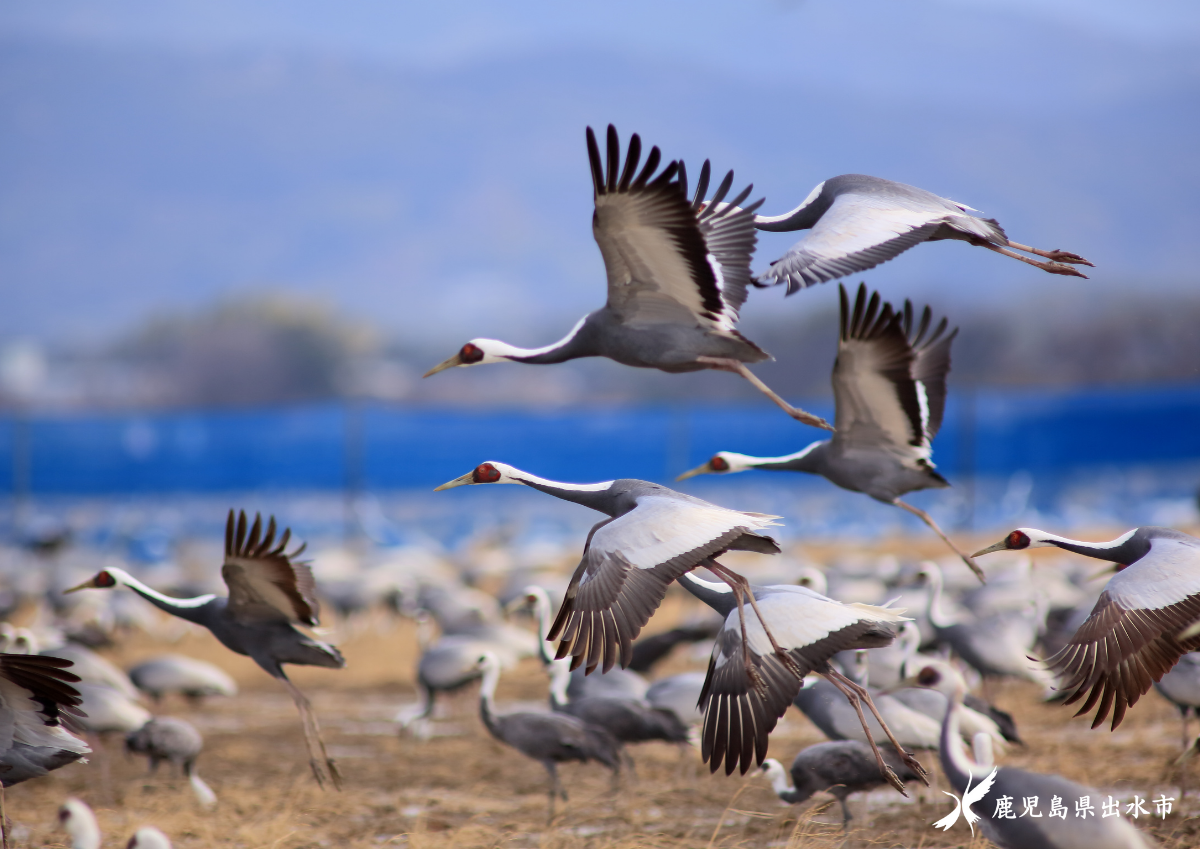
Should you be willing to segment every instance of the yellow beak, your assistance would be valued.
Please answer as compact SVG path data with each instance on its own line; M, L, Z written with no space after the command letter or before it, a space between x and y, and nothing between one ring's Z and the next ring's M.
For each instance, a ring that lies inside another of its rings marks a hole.
M1007 550L1006 544L1004 540L1001 541L979 551L973 554L972 558L981 556L982 555L998 551Z
M475 470L472 471L439 486L435 487L434 491L441 491L465 485L470 485L474 483L473 475Z
M452 367L463 365L460 352L456 354L432 368L423 375L423 378L427 378L439 372Z
M680 474L676 479L677 482L685 480L699 475L712 473L711 465L709 461L702 465Z

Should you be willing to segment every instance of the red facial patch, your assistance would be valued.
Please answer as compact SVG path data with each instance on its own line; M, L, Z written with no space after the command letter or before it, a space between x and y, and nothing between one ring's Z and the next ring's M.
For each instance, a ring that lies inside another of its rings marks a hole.
M480 362L484 357L484 352L477 346L467 342L462 348L460 352L460 358L464 364L472 364Z
M110 588L115 587L117 583L111 574L106 571L100 571L94 579L95 586L99 588Z
M917 682L923 686L932 686L937 684L941 678L940 672L934 668L927 666L920 671L917 677Z
M1030 538L1024 533L1018 530L1014 530L1006 537L1005 544L1006 548L1012 550L1019 550L1027 548L1030 544Z
M723 458L718 455L712 458L709 463L710 467L713 471L720 472L726 471L730 468L728 462Z
M501 472L488 462L477 467L473 473L473 480L475 484L490 483L494 483L500 480L501 476Z

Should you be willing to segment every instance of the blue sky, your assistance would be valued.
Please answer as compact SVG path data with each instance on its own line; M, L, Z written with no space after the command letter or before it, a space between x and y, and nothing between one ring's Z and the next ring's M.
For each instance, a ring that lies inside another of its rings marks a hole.
M995 214L1018 241L1080 251L1100 266L1080 297L1104 299L1134 288L1163 292L1196 285L1199 167L1191 154L1200 121L1200 5L1193 2L984 0L523 3L142 2L9 2L0 6L3 74L0 78L0 288L8 302L0 331L57 341L109 339L152 315L270 289L322 300L420 343L506 333L521 345L549 342L602 300L602 268L590 236L583 125L609 122L693 163L709 156L767 193L769 212L793 205L823 178L855 170L912 182ZM864 277L891 294L937 297L960 305L1001 303L1065 282L959 244L921 247ZM787 248L791 236L763 238L758 267ZM770 321L775 301L752 297L747 320ZM833 299L832 286L788 301L788 310Z

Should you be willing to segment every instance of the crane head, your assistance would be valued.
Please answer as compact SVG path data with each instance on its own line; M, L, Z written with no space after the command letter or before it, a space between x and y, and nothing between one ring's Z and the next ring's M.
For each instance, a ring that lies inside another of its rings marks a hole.
M498 361L502 358L492 353L488 350L495 340L481 339L475 339L467 343L453 356L433 367L422 376L426 378L451 367L476 365L481 363Z
M746 456L732 452L718 452L706 463L683 473L677 477L675 481L682 481L703 474L723 474L743 471L751 467Z
M477 484L510 483L515 484L521 482L510 475L517 470L505 464L492 461L481 464L470 472L455 479L436 487L434 491L440 491L460 486Z
M63 591L66 593L70 593L89 588L97 588L106 589L116 587L120 582L107 570L101 570L92 578L78 585Z
M1050 540L1061 540L1062 538L1031 528L1021 528L1012 531L1000 541L975 553L972 557L977 557L984 554L1000 551L1018 551L1030 548L1051 547L1055 544Z

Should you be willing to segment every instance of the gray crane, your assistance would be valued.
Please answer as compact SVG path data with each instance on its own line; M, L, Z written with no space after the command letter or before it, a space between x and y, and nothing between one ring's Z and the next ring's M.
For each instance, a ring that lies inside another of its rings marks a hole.
M1189 720L1191 714L1200 715L1200 652L1190 652L1181 656L1176 664L1154 684L1155 689L1166 699L1176 706L1180 711L1182 728L1182 748L1186 751L1190 743Z
M139 690L151 696L156 703L169 693L178 693L195 702L209 696L235 696L238 691L236 683L228 673L211 663L179 654L165 654L146 659L129 670L129 678Z
M650 482L626 479L590 484L570 484L546 480L503 463L486 462L465 474L436 488L435 492L464 485L493 484L520 484L608 515L588 533L581 561L572 577L556 619L545 639L560 641L557 657L572 656L572 667L611 669L619 658L625 668L632 658L632 643L661 602L671 581L702 564L736 589L738 617L742 617L744 601L758 608L746 579L714 559L730 549L776 554L781 550L772 538L759 533L775 525L775 516L729 510ZM800 677L799 668L766 631L784 668ZM748 679L761 684L756 668L746 653L745 666Z
M739 619L733 588L685 574L677 578L681 586L726 618L716 639L700 701L705 709L701 737L701 754L714 773L724 761L727 776L739 765L744 775L753 760L761 765L767 751L768 737L800 689L805 674L816 672L837 688L853 708L864 730L868 724L860 706L865 702L903 761L918 774L925 775L920 765L889 730L866 689L836 670L830 661L838 651L887 645L896 637L895 627L905 618L896 610L856 603L845 604L820 595L807 588L793 585L751 586L749 590L758 603L759 619ZM883 759L870 733L867 737L882 776L905 796L904 785ZM772 642L766 639L766 628L776 631L792 663L782 664ZM757 686L746 670L755 669L764 686Z
M217 803L217 796L196 772L195 762L203 748L203 739L199 732L192 724L178 718L166 717L155 717L140 728L126 736L125 745L128 752L146 756L149 761L150 771L153 775L162 761L166 761L178 767L187 780L201 806L208 808Z
M1105 799L1098 791L1056 775L1045 775L1005 766L993 767L974 764L965 753L960 735L959 719L963 690L960 682L950 697L941 730L940 761L949 782L960 796L952 813L933 825L948 831L957 820L959 812L966 814L970 823L979 822L984 835L1002 849L1149 849L1149 844L1130 821L1120 816L1101 816ZM1050 815L1055 798L1067 809L1059 816ZM1005 796L1011 805L1011 818L1005 816L1001 801ZM1085 804L1092 812L1091 816L1079 812Z
M1010 241L997 221L974 214L976 210L909 185L860 174L846 174L823 181L794 209L779 216L755 216L755 226L762 231L779 232L811 230L754 282L761 286L787 284L787 293L875 267L921 242L949 239L961 240L1003 254L1054 274L1086 277L1073 266L1094 264L1073 253L1059 250L1046 251ZM1015 252L1031 253L1047 260L1043 262Z
M599 697L569 698L567 686L571 675L568 662L564 659L551 662L550 704L554 711L573 716L587 723L604 729L622 744L657 740L673 743L685 743L689 740L686 726L672 711L653 707L642 701L627 698Z
M1099 726L1112 710L1111 730L1119 726L1127 710L1187 653L1200 648L1200 633L1189 633L1200 616L1200 539L1169 528L1149 526L1135 528L1108 542L1078 541L1030 528L1015 529L999 542L976 553L975 557L994 551L1052 547L1119 564L1117 573L1107 582L1092 612L1065 647L1044 662L1068 694L1063 704L1072 704L1087 696L1076 716L1085 714L1098 705L1092 728Z
M553 820L556 799L560 797L565 801L567 794L561 783L557 769L558 764L571 761L584 762L598 761L613 770L614 783L618 780L623 748L606 730L590 725L575 717L559 713L521 712L497 714L494 707L494 697L501 671L499 659L491 652L484 652L478 659L478 667L483 677L480 692L480 709L482 722L493 737L543 765L550 776L548 823Z
M939 723L922 712L914 709L889 694L877 693L872 697L883 723L868 718L869 728L864 726L842 692L831 682L819 679L807 679L791 702L830 740L856 740L860 742L883 742L888 739L885 730L892 733L905 749L918 750L932 750L937 748Z
M474 338L451 357L429 370L425 378L447 368L508 361L548 365L583 357L601 356L629 366L679 373L713 369L740 374L798 421L832 430L826 421L788 404L745 366L771 358L735 328L751 281L750 262L756 243L754 212L762 201L740 208L753 189L750 185L728 203L723 202L734 181L730 171L709 201L705 199L711 166L705 161L693 200L688 201L684 164L672 161L655 177L662 156L655 146L638 172L642 144L638 135L631 136L623 170L616 129L608 126L606 171L592 128L586 134L594 188L593 232L607 271L608 297L606 305L582 318L562 340L541 348L523 349L494 339Z
M228 598L210 594L188 599L172 598L154 590L119 568L108 568L68 592L91 588L109 589L124 585L163 611L207 628L227 649L248 656L286 688L300 713L312 770L322 788L328 779L340 790L340 777L334 762L327 756L315 712L307 698L286 675L283 664L306 665L340 669L346 662L337 648L302 633L295 624L317 626L319 613L315 582L310 566L296 559L305 547L285 552L292 532L286 528L276 542L276 524L273 515L264 533L260 515L249 529L245 511L236 514L232 509L227 518L222 576L229 589Z
M831 378L835 401L835 432L832 439L814 442L794 454L776 457L758 457L726 451L718 452L707 463L679 475L678 482L705 473L728 474L753 469L799 472L820 475L837 486L907 510L929 526L984 581L983 571L954 544L927 512L900 499L908 492L951 486L932 464L931 442L942 424L946 395L946 376L950 369L950 349L958 329L946 333L947 321L944 317L931 331L932 311L927 305L916 323L910 300L898 311L862 285L851 310L845 286L840 286L840 325L838 351Z
M763 762L761 770L771 782L776 795L783 801L792 804L804 802L817 792L827 791L839 801L843 816L843 831L847 828L852 816L847 804L847 797L852 794L869 791L886 783L880 774L873 753L868 746L856 740L844 740L819 743L800 750L790 768L793 786L788 786L787 775L780 761L769 758ZM922 777L910 769L889 750L884 756L902 782L919 781Z
M72 662L56 658L4 653L0 655L0 845L8 849L8 822L4 804L4 788L40 777L78 760L91 751L87 744L66 730L75 727L82 714L80 693L73 685L79 682L79 677L68 671Z

